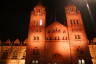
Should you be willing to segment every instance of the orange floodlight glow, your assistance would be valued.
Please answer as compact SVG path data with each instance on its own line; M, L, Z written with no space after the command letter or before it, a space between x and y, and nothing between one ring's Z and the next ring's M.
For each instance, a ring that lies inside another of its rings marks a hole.
M65 57L66 55L66 57L69 56L70 51L68 50L70 50L69 45L68 43L64 42L57 42L56 44L56 48L55 48L57 53L58 53Z
M41 6L43 5L39 5L37 6L33 9L33 10L31 14L30 21L29 29L28 38L28 44L27 42L28 47L26 48L31 48L30 50L32 51L28 52L27 51L28 55L28 59L30 59L30 57L29 57L31 54L30 52L31 52L35 49L33 48L37 48L38 49L38 53L42 54L41 55L41 56L43 55L47 55L44 53L49 52L47 53L50 58L51 55L58 54L62 56L62 57L66 59L72 56L72 61L73 59L76 63L77 60L74 60L78 57L77 56L78 51L77 50L79 46L82 50L86 49L87 45L87 39L85 34L83 25L81 16L80 11L79 12L75 6L70 6L66 7L65 12L66 10L67 26L63 25L57 21L53 22L52 24L47 27L45 27L46 19L46 14L45 7ZM28 49L26 49L28 50L30 49ZM30 61L31 63L31 60Z

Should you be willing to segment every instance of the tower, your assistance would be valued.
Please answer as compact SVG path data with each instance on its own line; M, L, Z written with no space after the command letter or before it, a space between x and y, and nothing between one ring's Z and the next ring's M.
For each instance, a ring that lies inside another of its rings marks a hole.
M34 63L39 64L37 63L42 64L43 64L44 60L43 56L44 58L44 53L45 39L45 27L46 13L45 8L40 2L38 5L34 7L33 11L31 12L30 21L29 27L28 38L27 49L26 53L27 51L26 58L26 64L36 64Z
M92 64L90 60L90 54L88 52L88 42L84 28L83 23L83 22L80 11L75 7L77 6L72 5L68 5L70 6L65 7L66 17L67 21L68 33L70 46L71 60L72 58L71 63L74 64Z

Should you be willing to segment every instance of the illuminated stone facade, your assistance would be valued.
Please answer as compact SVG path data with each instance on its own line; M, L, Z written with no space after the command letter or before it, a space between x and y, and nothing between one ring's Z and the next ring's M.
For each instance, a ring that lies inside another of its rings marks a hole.
M66 16L67 22L67 26L66 26L62 24L57 21L55 21L50 25L46 27L46 10L44 6L40 4L38 4L38 5L34 7L35 8L31 11L30 20L28 36L28 39L25 40L23 44L20 44L20 42L17 38L16 40L12 45L11 47L10 44L10 40L9 40L5 43L9 45L8 47L10 48L7 48L7 46L1 46L0 54L2 58L5 58L3 62L3 60L0 61L1 62L5 64L11 64L9 63L16 64L92 64L90 55L88 47L88 42L85 31L84 30L83 22L82 20L80 11L75 7L77 6L72 5L66 6L65 9ZM15 59L6 58L2 56L4 52L3 53L3 49L4 51L8 50L9 55L6 56L8 56L15 57L11 55L16 55L17 55ZM15 54L14 53L15 51L17 53ZM12 53L10 53L10 49L11 51ZM26 55L26 59L25 57ZM5 60L6 59L8 60Z
M57 21L55 21L50 25L46 27L45 28L46 18L46 12L45 7L40 4L36 6L35 6L31 13L30 20L29 30L28 37L27 50L26 55L27 53L26 58L26 64L32 64L30 63L35 64L35 63L44 64L49 64L47 63L55 64L53 63L58 64L72 64L70 63L75 64L92 64L91 61L90 55L88 48L88 42L84 29L83 22L82 20L80 11L75 7L77 6L72 5L66 6L65 9L66 16L67 22L67 26L65 26L61 24Z
M91 56L93 64L96 64L96 37L92 40L91 41L89 45L89 49Z
M23 43L23 45L20 45L20 43L19 39L17 39L13 42L14 43L10 42L9 38L6 42L2 42L0 43L6 43L4 45L2 44L0 46L0 64L25 64L26 51L26 47Z
M42 64L43 61L44 63L44 59L45 55L44 57L45 45L45 28L46 14L45 7L40 4L38 4L38 5L34 7L33 11L31 12L30 21L29 28L28 39L27 48L26 55L27 53L26 58L26 64L29 64L33 62L33 64L35 63L39 63L38 62Z

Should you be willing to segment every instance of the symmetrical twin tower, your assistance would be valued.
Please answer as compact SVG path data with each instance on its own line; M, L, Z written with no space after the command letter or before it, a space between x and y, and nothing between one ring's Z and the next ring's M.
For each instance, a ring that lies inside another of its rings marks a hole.
M54 22L50 25L46 27L45 28L46 22L46 10L44 6L40 4L36 5L38 6L35 6L31 13L30 20L28 36L28 40L26 54L26 64L92 64L90 58L90 54L88 52L88 42L85 31L84 30L83 22L82 20L80 11L73 5L66 6L65 9L66 16L67 22L67 26L65 26L61 24L57 21Z

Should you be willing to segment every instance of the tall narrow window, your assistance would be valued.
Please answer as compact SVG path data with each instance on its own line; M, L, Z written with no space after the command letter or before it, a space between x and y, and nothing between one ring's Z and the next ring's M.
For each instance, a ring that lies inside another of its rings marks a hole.
M72 26L72 18L70 21L70 22Z
M57 27L56 30L57 32Z
M40 27L42 24L42 19L40 19Z
M75 39L80 39L81 38L80 35L75 35Z
M67 41L68 37L66 37L66 39Z
M75 20L73 20L74 25L75 24Z
M34 35L34 40L36 40L36 37Z
M39 40L39 37L37 35L37 40Z
M75 39L77 39L77 35L75 35Z
M80 39L80 35L78 35L78 39Z
M55 36L55 41L57 39Z
M79 24L78 20L76 20L76 23Z

